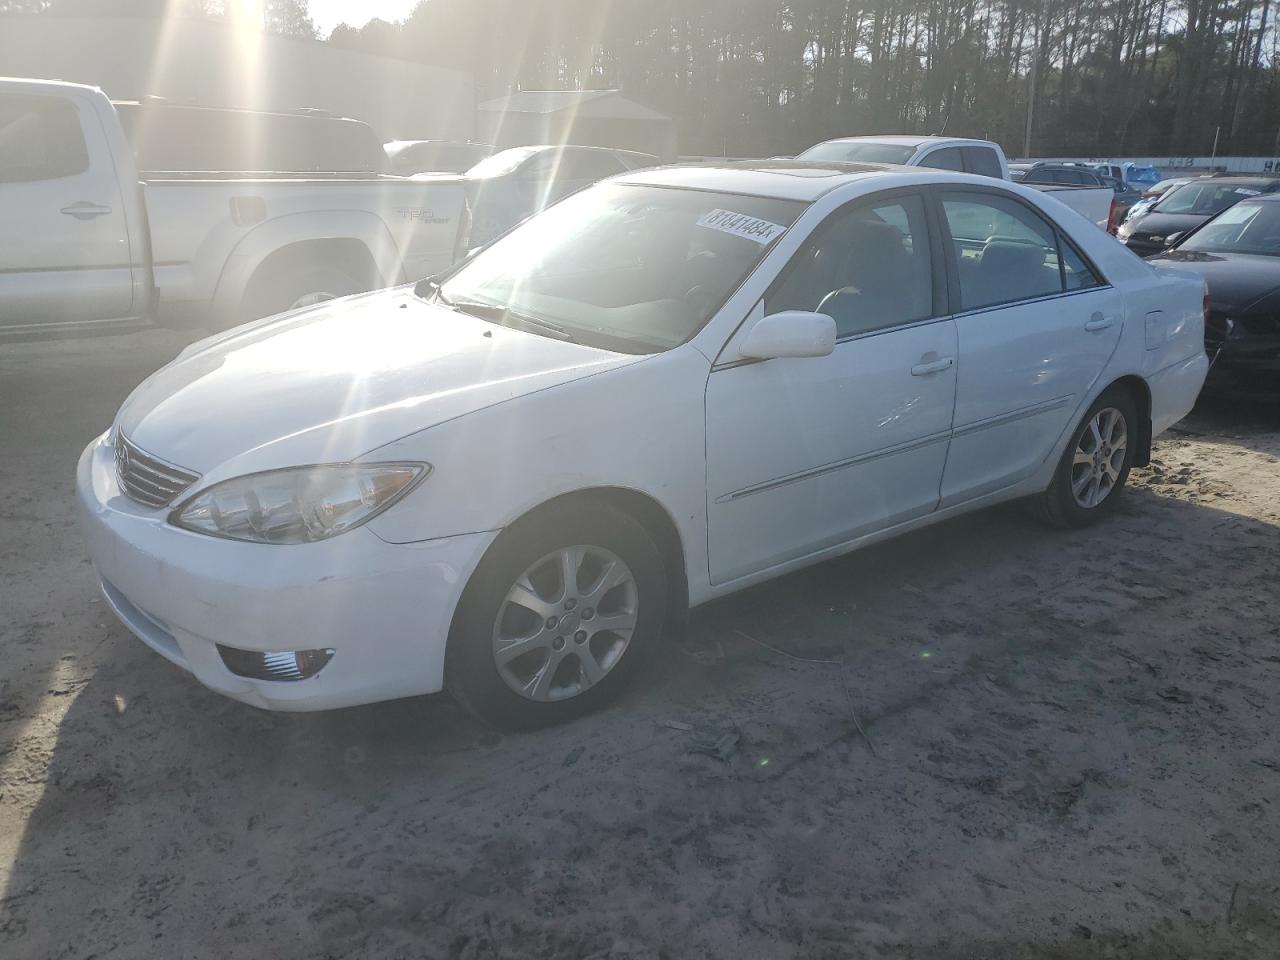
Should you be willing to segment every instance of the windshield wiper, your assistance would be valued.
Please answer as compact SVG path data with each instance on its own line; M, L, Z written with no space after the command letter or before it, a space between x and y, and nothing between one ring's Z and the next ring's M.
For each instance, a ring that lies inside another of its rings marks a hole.
M450 299L444 296L441 290L437 290L436 297L444 304L458 310L505 326L509 321L538 333L548 333L557 338L569 342L579 342L568 330L558 324L530 315L514 311L503 305L468 299Z

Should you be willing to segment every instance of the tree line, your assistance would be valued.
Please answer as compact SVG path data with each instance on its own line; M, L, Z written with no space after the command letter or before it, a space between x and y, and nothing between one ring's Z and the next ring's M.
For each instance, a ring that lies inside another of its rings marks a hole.
M451 67L472 74L480 97L522 88L620 87L631 97L677 118L682 152L737 155L788 154L832 136L877 133L945 133L996 139L1012 155L1184 155L1217 154L1280 154L1280 86L1270 0L424 0L401 25L375 21L358 30L340 25L329 42Z
M792 153L832 136L874 133L943 133L991 138L1015 155L1198 155L1216 153L1280 155L1280 82L1272 0L422 0L402 23L373 20L359 29L340 24L326 40L335 45L447 67L471 75L480 99L521 89L612 88L676 118L683 153L755 156ZM21 8L58 12L108 5L116 11L141 5L189 15L218 16L229 4L216 0L0 0L0 10ZM304 0L263 0L264 28L301 36L315 36Z

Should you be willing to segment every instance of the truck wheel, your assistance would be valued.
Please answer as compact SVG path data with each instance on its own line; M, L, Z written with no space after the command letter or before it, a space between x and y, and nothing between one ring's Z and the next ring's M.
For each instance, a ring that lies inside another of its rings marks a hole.
M294 267L260 277L254 277L244 298L239 320L243 322L307 306L371 289L370 285L362 282L339 265L315 264Z

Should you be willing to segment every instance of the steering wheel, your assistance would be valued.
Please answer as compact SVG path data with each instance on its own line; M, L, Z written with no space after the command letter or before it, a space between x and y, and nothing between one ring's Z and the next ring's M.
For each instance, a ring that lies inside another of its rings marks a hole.
M714 309L717 303L717 298L714 292L704 284L697 284L684 293L683 299L696 316L705 317Z
M704 316L716 306L716 296L705 283L695 283L683 294L683 298L697 316ZM713 250L702 250L687 259L684 265L684 272L687 278L705 277L711 275L721 259Z

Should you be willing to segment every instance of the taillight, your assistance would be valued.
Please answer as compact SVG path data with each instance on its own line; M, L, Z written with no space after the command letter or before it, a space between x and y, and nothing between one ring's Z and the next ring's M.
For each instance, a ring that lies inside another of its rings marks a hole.
M1207 283L1204 288L1202 304L1203 319L1206 326L1208 325L1210 316L1209 293Z
M1118 226L1117 220L1118 207L1114 195L1111 200L1107 221L1106 230L1109 234L1115 234Z

